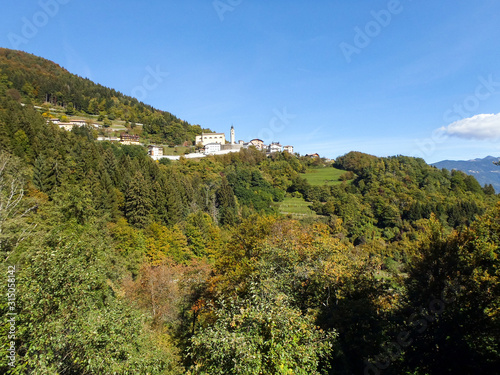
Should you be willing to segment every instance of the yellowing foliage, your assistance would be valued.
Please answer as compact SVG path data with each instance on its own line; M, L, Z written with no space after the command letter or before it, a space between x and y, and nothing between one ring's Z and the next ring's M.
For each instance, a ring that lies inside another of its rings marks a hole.
M168 258L170 258L182 263L193 257L193 255L188 246L187 238L177 224L170 228L157 223L153 223L146 228L144 232L146 239L146 256L150 264L155 266L161 264Z

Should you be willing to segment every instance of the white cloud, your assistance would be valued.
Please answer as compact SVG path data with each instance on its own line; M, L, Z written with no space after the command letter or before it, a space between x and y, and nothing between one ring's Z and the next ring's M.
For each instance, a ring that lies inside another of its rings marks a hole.
M445 134L462 138L469 139L489 140L493 139L500 138L500 113L498 114L481 114L454 122L447 126L440 128Z

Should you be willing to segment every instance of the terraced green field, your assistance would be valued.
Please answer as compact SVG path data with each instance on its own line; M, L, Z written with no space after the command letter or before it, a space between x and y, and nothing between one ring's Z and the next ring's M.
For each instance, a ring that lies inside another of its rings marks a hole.
M285 215L290 214L295 218L304 218L317 217L316 213L309 208L310 203L305 201L303 198L298 198L286 197L280 205L280 212Z
M338 178L346 171L341 170L331 167L322 167L320 168L312 168L308 169L304 175L301 175L312 185L331 185L340 184L341 182Z

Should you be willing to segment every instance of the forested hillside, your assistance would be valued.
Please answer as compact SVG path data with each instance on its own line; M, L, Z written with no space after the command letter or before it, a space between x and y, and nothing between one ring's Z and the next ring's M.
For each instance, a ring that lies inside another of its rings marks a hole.
M80 113L111 121L123 120L128 128L133 128L137 123L144 124L141 134L154 140L172 145L181 145L186 141L193 143L196 135L201 134L202 128L198 125L191 125L168 112L156 109L139 101L135 98L123 94L113 89L94 83L88 79L73 74L51 61L23 52L0 48L0 93L6 94L22 102L41 105L45 103L62 108L66 114L71 115Z
M442 170L427 165L423 160L401 156L381 158L353 151L337 159L333 166L344 171L337 184L310 185L304 172L320 168L333 168L322 161L278 152L269 157L253 148L222 156L159 163L152 160L143 147L94 141L91 128L80 127L68 132L48 123L32 105L22 106L12 89L28 81L3 65L0 92L0 247L3 276L15 266L8 279L15 292L3 293L0 308L5 319L0 329L2 359L0 372L11 374L392 374L498 374L500 325L499 247L500 207L496 194L462 172ZM300 220L280 214L280 204L287 196L306 200L319 216ZM71 89L73 104L109 90L89 84L78 93ZM119 95L115 108L139 108L143 105ZM50 84L62 90L68 76L57 77L57 69ZM14 326L7 318L11 311L16 313ZM145 113L165 115L143 106ZM43 99L44 91L31 99Z

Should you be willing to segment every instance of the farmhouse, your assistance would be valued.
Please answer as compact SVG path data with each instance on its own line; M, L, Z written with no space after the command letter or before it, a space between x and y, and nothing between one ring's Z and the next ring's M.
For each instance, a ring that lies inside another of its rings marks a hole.
M120 136L120 143L121 143L125 145L140 145L139 138L139 136L137 135L125 134L127 133L121 133Z
M163 156L163 147L153 145L149 145L148 148L148 154L151 156L156 156L154 157Z

